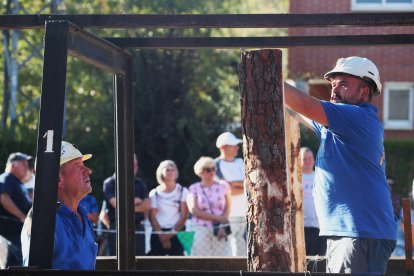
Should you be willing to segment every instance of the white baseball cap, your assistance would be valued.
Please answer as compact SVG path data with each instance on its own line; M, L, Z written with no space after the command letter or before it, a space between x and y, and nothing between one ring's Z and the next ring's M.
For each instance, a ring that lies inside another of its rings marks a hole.
M350 57L338 59L336 65L331 71L327 72L324 76L325 79L329 80L332 75L336 73L343 73L352 75L358 77L363 78L365 77L371 79L376 85L376 89L373 94L373 96L377 96L381 94L382 85L380 81L380 77L379 72L375 64L369 59L355 56Z
M219 148L222 146L227 145L237 145L242 142L242 140L235 137L235 135L230 132L225 132L218 136L216 143L216 147Z
M60 166L70 161L78 158L82 158L82 161L89 160L92 156L92 154L87 154L83 155L77 148L76 146L72 144L65 141L62 141L61 151L60 162Z
M7 160L7 164L9 164L15 161L27 161L31 159L32 159L32 157L23 153L19 152L15 152L10 154Z

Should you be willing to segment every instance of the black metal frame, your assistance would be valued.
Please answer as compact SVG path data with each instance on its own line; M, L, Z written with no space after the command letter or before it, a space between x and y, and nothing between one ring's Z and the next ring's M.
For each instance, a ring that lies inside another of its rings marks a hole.
M52 263L55 223L56 216L57 188L59 168L66 83L67 55L70 55L112 73L114 77L116 166L117 184L117 211L118 269L134 269L135 260L134 209L134 185L126 185L126 183L133 183L133 105L131 72L132 68L132 59L130 54L124 50L75 26L67 21L47 21L46 26L41 103L38 136L37 159L37 170L35 190L36 196L33 203L33 218L29 265L46 269L51 267Z
M394 13L346 13L324 14L197 14L199 15L189 14L163 15L157 14L111 14L105 15L101 14L81 15L54 15L50 14L30 15L12 15L0 16L0 29L12 29L43 28L46 21L55 20L67 20L80 27L89 28L276 28L309 27L350 26L368 26L372 27L385 26L414 26L414 12L396 12Z
M410 45L414 44L414 34L394 34L390 35L354 35L332 36L297 36L275 37L216 37L164 38L107 38L105 39L123 48L137 48L174 49L217 48L225 49L244 48L287 48L307 46L307 47L316 46L353 46L376 45Z
M410 12L396 13L297 14L191 15L33 15L20 15L0 16L0 29L42 28L46 25L42 91L38 138L37 159L36 196L34 202L34 211L30 259L30 265L50 269L52 260L55 217L55 210L62 130L66 77L67 55L71 55L114 74L116 169L117 179L118 269L123 270L133 269L135 264L134 249L134 236L133 185L124 185L133 181L133 98L131 89L132 75L131 55L122 48L169 48L173 49L204 48L275 47L373 45L414 45L414 34L323 36L274 37L203 37L145 38L110 38L102 39L87 32L81 28L283 28L306 27L363 26L371 27L386 26L414 26L414 13Z

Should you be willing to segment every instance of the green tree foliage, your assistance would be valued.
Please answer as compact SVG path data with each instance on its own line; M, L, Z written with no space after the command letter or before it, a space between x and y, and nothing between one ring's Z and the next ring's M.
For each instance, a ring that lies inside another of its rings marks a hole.
M142 175L152 186L156 185L155 181L154 172L160 161L167 159L176 160L181 172L180 180L185 186L196 180L193 170L193 165L198 158L203 155L218 156L218 151L215 146L216 137L233 123L240 121L240 110L238 90L237 63L240 51L207 50L141 50L134 52L134 58L135 80L134 89L136 97L135 128L135 145L141 161ZM235 5L236 1L218 1L204 2L201 7L198 1L166 1L164 5L150 1L141 1L136 7L146 13L163 13L172 14L191 13L195 14L228 13L237 13L242 11L243 5ZM209 36L238 33L234 30L194 29L178 29L160 30L156 29L148 32L134 34L141 36L166 37L189 36ZM129 30L129 36L134 31ZM250 12L246 8L245 13Z
M385 141L384 145L386 154L387 177L394 179L394 184L396 191L400 193L403 197L407 197L409 192L411 192L412 185L414 180L414 157L414 140L400 140L390 139Z
M130 50L133 55L134 63L135 147L140 159L140 174L152 188L155 184L155 170L161 160L174 159L180 168L180 182L186 186L196 179L192 169L194 162L202 155L216 156L215 140L218 134L239 122L240 118L237 65L239 61L239 50ZM112 75L72 58L68 59L65 124L66 130L63 138L77 144L84 153L94 153L94 158L87 162L93 170L94 194L101 198L102 181L114 172L113 98ZM19 72L19 89L17 110L18 118L15 137L9 132L10 120L0 132L0 161L5 160L10 152L19 151L35 154L36 146L40 91L42 76L42 49L34 51L42 42L44 30L19 30L18 50L13 54L22 66ZM214 0L210 1L188 0L95 0L91 1L77 0L61 0L58 7L58 13L69 14L122 14L126 13L147 14L193 14L282 13L287 11L288 1L240 0ZM251 29L158 29L90 29L94 34L104 37L154 37L283 35L285 30ZM414 148L411 142L386 141L385 146L387 154L387 173L394 178L399 193L404 194L411 188ZM50 1L38 0L19 0L19 14L50 13ZM3 107L5 60L4 49L5 32L0 32L0 59L0 112ZM312 133L302 130L302 144L311 146L312 150L317 151L318 142ZM6 14L10 0L0 0L0 14ZM33 59L26 59L34 53Z
M216 137L238 116L238 96L233 89L229 95L225 96L219 86L223 80L219 79L221 70L227 70L228 74L236 75L236 69L233 65L226 69L210 66L208 70L204 68L201 61L204 55L210 55L213 60L217 60L218 53L211 51L206 51L202 53L198 51L138 51L135 56L135 89L136 93L135 110L135 144L141 160L141 167L152 174L146 177L154 179L154 172L159 162L165 159L174 159L183 173L181 179L186 184L194 180L193 165L198 158L203 155L216 156L218 152L214 145ZM146 164L145 160L153 160ZM201 75L203 80L198 76L194 73ZM151 75L156 77L150 78Z
M239 59L239 50L131 50L134 60L135 130L135 147L140 159L141 174L151 187L155 185L155 169L163 159L174 159L180 168L180 181L186 186L196 179L191 167L201 155L219 155L215 145L216 137L231 125L236 125L240 118L240 111L238 91L237 66ZM102 181L114 171L113 99L112 76L107 73L69 57L68 63L64 139L77 144L82 151L94 154L94 158L87 162L94 172L93 176L95 195L99 196ZM79 0L67 1L59 1L58 12L67 14L120 13L163 14L208 14L231 13L278 13L286 11L286 1L279 1L275 4L267 1L239 0L208 1L188 0L161 1L105 0L83 1ZM15 138L8 138L7 128L2 130L2 145L7 145L2 153L3 161L7 156L8 152L20 149L34 155L37 133L39 102L35 100L40 96L40 87L42 75L42 58L37 52L34 58L28 61L21 69L19 75L19 102L16 111L20 114ZM244 35L280 34L279 30L198 29L163 29L90 29L94 34L105 37L158 37ZM16 55L21 63L32 53L34 47L42 44L43 30L23 30L21 34ZM48 1L34 0L20 0L20 13L49 13ZM4 57L0 55L0 68L4 70Z
M101 191L103 180L114 172L114 129L113 78L111 74L84 63L71 57L68 61L66 100L65 104L66 108L65 117L66 129L63 139L76 144L83 153L93 153L93 158L88 161L88 166L93 170L92 179L94 195L98 198L102 197Z

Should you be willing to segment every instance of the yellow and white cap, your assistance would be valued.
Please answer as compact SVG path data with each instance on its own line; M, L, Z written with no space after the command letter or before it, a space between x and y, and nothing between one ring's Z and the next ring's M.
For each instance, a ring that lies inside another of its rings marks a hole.
M92 156L92 154L87 154L83 155L77 148L76 146L68 142L64 141L62 141L61 151L60 162L60 166L70 161L78 158L82 158L82 161L89 160Z

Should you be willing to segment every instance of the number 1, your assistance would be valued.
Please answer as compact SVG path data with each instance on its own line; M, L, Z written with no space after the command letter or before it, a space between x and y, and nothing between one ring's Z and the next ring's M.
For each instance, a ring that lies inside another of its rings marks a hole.
M43 138L47 138L46 144L46 148L45 153L53 153L53 141L54 131L52 130L48 130L43 137Z

